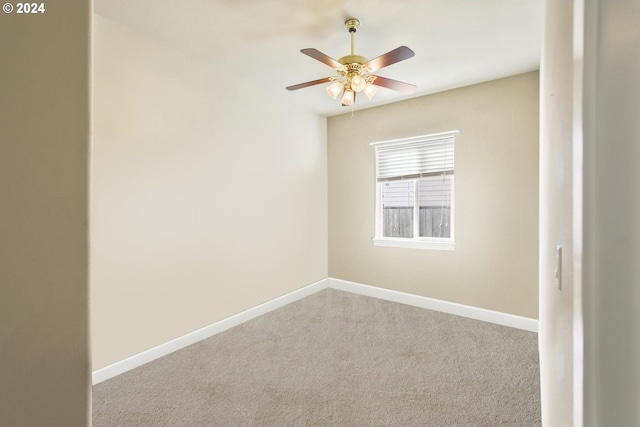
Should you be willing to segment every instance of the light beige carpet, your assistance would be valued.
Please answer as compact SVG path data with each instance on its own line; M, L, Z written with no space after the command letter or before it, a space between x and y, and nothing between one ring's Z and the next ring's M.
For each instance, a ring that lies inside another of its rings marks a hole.
M279 426L540 426L538 334L330 289L317 293L93 387L93 426Z

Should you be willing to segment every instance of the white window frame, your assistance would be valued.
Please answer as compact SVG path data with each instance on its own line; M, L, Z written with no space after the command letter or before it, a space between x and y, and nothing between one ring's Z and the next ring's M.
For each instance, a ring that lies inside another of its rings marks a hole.
M445 132L414 137L387 141L373 142L370 145L376 148L376 158L375 162L376 168L375 179L375 233L372 239L374 246L426 249L447 250L455 250L455 172L451 174L450 219L450 228L451 234L449 238L427 237L419 237L419 195L417 189L420 177L406 179L414 182L414 218L413 222L414 230L413 238L383 237L382 222L382 186L385 182L378 182L377 172L378 166L378 152L377 147L396 145L409 144L419 142L428 142L452 137L455 151L455 136L460 132L456 130L453 131Z

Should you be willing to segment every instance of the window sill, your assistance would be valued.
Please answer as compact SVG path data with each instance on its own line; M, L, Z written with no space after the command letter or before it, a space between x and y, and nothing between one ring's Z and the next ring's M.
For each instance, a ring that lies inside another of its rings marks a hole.
M431 240L427 241L386 238L374 238L372 239L374 246L393 247L438 250L447 250L451 251L455 250L455 241L449 240L441 242Z

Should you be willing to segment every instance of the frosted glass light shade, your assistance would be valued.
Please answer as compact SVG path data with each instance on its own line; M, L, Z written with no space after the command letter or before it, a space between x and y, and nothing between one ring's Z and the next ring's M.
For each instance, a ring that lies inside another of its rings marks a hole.
M336 81L330 85L326 87L326 90L329 95L332 99L336 99L338 95L342 92L343 88L343 86L340 82Z
M344 105L349 106L350 106L354 104L354 99L355 99L353 91L349 89L345 90L341 103Z
M362 76L356 75L351 78L351 80L350 85L353 91L358 92L360 92L364 90L366 85L366 81Z
M378 87L370 83L367 83L364 89L364 92L365 94L368 98L370 100L374 97L378 90Z

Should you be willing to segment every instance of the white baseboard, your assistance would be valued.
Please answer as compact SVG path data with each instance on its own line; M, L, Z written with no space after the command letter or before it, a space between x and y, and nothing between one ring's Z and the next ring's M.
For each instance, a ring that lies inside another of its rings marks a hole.
M252 319L317 292L327 287L327 278L319 281L234 315L162 344L95 371L92 374L92 381L94 385L164 356L219 333Z
M413 306L498 324L534 332L538 332L538 320L425 297L357 283L339 279L327 278L314 283L254 307L162 344L92 372L92 381L94 385L164 356L250 320L291 303L329 287L335 289Z
M483 321L502 325L533 332L538 332L538 320L514 315L455 303L430 298L372 286L357 283L339 279L328 278L328 287L367 296L446 313Z

